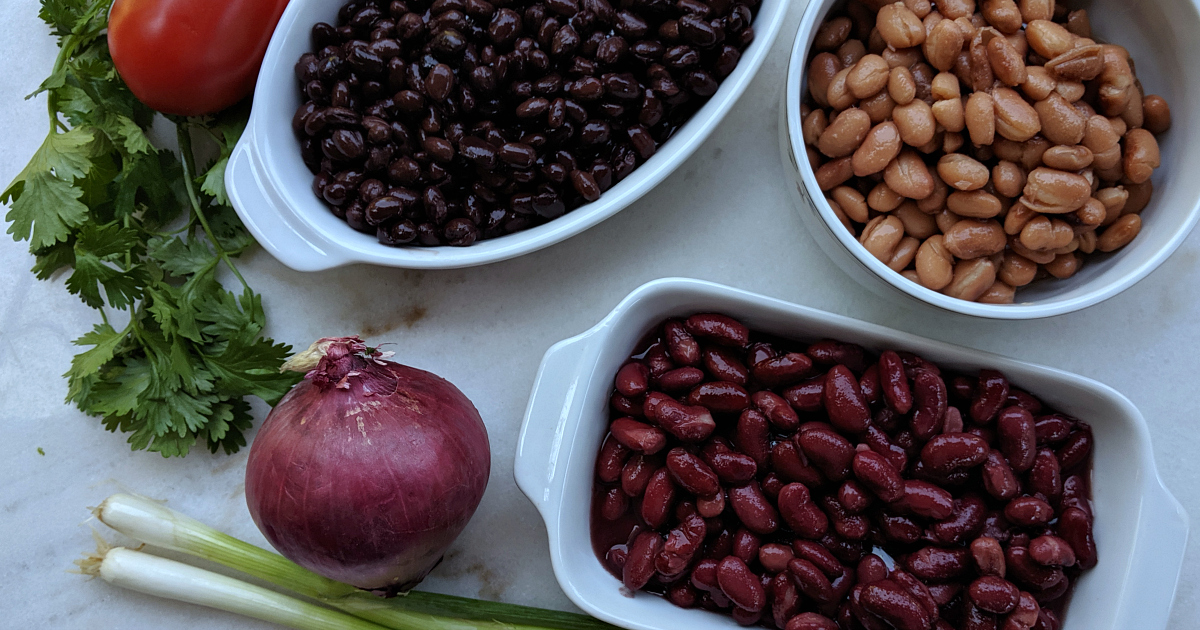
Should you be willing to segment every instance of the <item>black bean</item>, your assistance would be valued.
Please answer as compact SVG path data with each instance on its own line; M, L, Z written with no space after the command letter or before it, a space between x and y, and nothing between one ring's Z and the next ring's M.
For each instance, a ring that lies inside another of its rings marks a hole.
M539 0L516 7L508 0L351 0L338 11L338 25L318 24L312 30L313 51L300 56L294 69L305 99L291 119L305 165L314 173L312 190L354 229L370 233L386 245L465 245L542 224L598 197L652 155L716 89L737 64L743 46L754 38L751 20L760 0L623 0L617 7L609 0Z
M587 201L594 201L600 197L601 192L591 173L579 170L573 170L570 175L574 189Z
M475 225L470 220L463 218L458 218L449 221L446 225L444 232L445 237L448 244L454 246L468 246L474 243L478 236L478 230Z
M496 150L487 142L479 138L471 136L465 136L459 142L459 152L466 158L481 167L488 170L495 168L498 156Z
M378 226L377 237L380 242L386 245L395 246L407 244L411 242L416 238L417 234L416 228L411 220L403 220Z

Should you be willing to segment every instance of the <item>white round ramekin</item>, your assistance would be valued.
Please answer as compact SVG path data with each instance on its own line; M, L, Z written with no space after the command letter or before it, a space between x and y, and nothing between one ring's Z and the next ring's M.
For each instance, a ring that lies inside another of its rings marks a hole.
M610 574L593 551L590 536L590 508L596 456L608 425L608 406L614 376L638 341L664 318L717 311L739 319L755 330L799 340L833 338L858 343L872 350L895 349L912 351L948 369L970 373L986 367L1001 370L1014 384L1037 395L1052 407L1091 423L1095 438L1093 488L1099 563L1077 581L1063 630L1158 630L1165 629L1186 547L1189 520L1180 505L1162 484L1156 469L1145 420L1128 399L1101 383L1072 374L937 341L706 282L681 279L653 281L634 291L592 329L552 346L545 355L533 388L518 443L514 473L519 487L538 508L547 527L553 569L563 590L576 605L602 620L633 630L712 630L737 628L732 618L704 611L679 609L661 597L643 593L630 598L622 594L621 582Z
M762 63L779 30L788 4L787 0L763 0L753 23L757 36L744 53L734 72L723 81L715 95L645 163L594 201L541 226L466 247L391 247L380 244L374 236L357 232L332 214L312 192L312 174L302 162L298 141L290 127L293 115L301 103L293 68L300 55L311 49L310 29L317 21L333 22L342 3L337 0L292 0L283 14L269 46L259 74L250 121L232 155L225 174L231 202L251 232L267 251L287 266L300 271L322 270L358 262L405 268L435 269L468 267L504 260L550 246L588 229L631 204L672 173L705 140L743 92Z
M829 10L842 0L812 0L804 13L791 53L785 93L781 140L785 163L792 169L799 213L819 246L849 275L871 291L890 299L900 296L956 313L995 319L1034 319L1074 312L1113 297L1144 278L1178 248L1200 218L1200 178L1186 174L1200 159L1200 123L1189 106L1200 98L1200 69L1193 60L1200 58L1200 15L1197 0L1095 0L1085 3L1096 37L1127 47L1136 63L1137 74L1148 94L1160 94L1172 105L1173 127L1160 140L1162 166L1153 173L1154 196L1142 215L1144 221L1141 233L1131 244L1113 254L1088 256L1082 270L1071 279L1042 281L1017 290L1015 305L992 305L959 300L925 288L902 277L867 252L839 222L817 184L802 138L800 109L811 42Z

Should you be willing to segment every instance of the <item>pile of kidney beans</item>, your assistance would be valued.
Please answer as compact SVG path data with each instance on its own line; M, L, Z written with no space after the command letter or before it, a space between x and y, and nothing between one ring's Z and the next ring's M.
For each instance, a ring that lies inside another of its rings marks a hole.
M951 375L911 352L886 351L876 356L857 345L829 340L807 345L759 335L732 318L712 313L664 321L617 372L611 403L612 422L597 459L591 536L596 553L628 589L659 593L677 605L730 613L738 623L794 630L1029 630L1057 630L1073 579L1097 562L1089 484L1092 437L1089 425L1054 411L992 369L973 376Z
M340 8L337 26L318 22L311 31L315 53L305 53L295 67L305 101L292 119L306 165L315 173L314 192L354 229L375 234L385 245L464 245L537 226L595 199L646 160L714 93L753 39L752 17L759 0L622 0L615 7L607 0L354 0Z

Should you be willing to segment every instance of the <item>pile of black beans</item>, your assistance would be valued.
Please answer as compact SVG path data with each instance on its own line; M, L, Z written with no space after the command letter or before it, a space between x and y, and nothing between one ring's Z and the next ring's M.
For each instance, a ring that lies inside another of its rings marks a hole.
M302 55L296 67L304 101L292 120L305 164L315 173L313 191L354 229L373 234L386 245L468 245L542 224L595 199L651 156L716 91L754 37L752 19L759 0L619 0L616 7L607 0L392 0L357 0L342 6L335 26L320 22L311 29L314 52Z

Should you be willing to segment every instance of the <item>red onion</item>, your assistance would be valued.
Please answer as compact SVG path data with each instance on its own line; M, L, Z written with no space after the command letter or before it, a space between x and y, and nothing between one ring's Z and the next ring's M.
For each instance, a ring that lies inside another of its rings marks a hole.
M251 446L246 473L246 497L250 512L261 532L281 554L316 573L366 589L394 592L411 589L429 573L471 518L482 497L491 470L487 431L475 407L455 386L434 374L388 361L356 337L322 339L284 364L284 368L307 372L306 379L294 387L269 414Z

